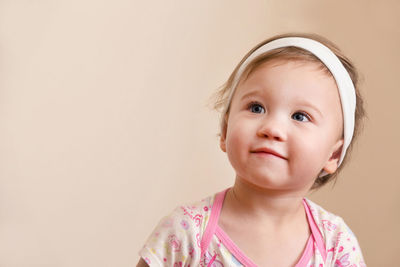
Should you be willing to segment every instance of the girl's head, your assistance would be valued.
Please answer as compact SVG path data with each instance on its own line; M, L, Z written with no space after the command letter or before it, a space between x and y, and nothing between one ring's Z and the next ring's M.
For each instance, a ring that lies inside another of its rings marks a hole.
M287 171L288 178L303 176L308 179L314 189L321 186L334 178L342 167L360 129L360 121L364 114L362 102L358 89L358 75L353 65L333 43L319 36L307 34L287 34L273 37L257 45L245 56L232 73L228 80L217 94L216 109L222 109L221 124L221 148L228 153L229 158L238 175L250 175L257 177L257 168L260 174L273 174L273 169L281 174ZM317 53L309 48L303 49L301 45L284 45L272 46L261 53L259 48L263 49L285 37L301 37L317 41L330 49L344 66L342 74L323 58L324 63L313 53ZM342 88L346 86L342 76L351 77L346 81L353 84L355 89L342 89L339 95L337 84ZM352 96L356 101L355 111L353 106ZM281 156L271 158L270 153ZM354 123L354 135L352 133ZM331 70L326 66L330 65ZM349 110L351 115L349 120ZM259 163L262 168L258 168Z

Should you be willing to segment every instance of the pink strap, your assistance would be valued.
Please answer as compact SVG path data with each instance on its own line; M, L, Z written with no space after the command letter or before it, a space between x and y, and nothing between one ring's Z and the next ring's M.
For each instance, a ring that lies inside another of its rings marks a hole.
M295 266L296 267L306 267L312 256L314 251L314 245L313 247L314 239L314 238L312 234L311 234L306 245L306 247L302 255L302 256L298 262Z
M223 191L216 194L213 204L211 212L210 218L203 236L200 244L201 250L201 256L203 256L207 249L211 241L211 239L215 232L223 202L225 197L226 192L230 189L228 188Z
M222 242L228 250L229 251L234 255L237 260L245 266L248 267L257 267L257 265L240 250L237 246L222 229L218 226L217 225L216 234L219 238L220 238Z
M304 205L308 220L311 231L318 249L320 252L324 261L324 263L326 262L327 254L324 240L318 227L312 215L309 207L305 199L303 199L303 205Z

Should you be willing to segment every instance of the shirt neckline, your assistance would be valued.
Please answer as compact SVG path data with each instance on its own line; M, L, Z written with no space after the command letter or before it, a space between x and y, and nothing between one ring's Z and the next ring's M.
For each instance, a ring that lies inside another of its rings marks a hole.
M244 266L255 267L257 266L250 258L245 255L235 243L231 240L229 236L218 224L219 217L226 194L230 188L228 188L216 194L214 200L209 221L201 242L201 256L205 253L213 235L216 234L224 245ZM314 251L314 247L313 244L316 243L316 247L320 252L325 263L326 257L326 251L323 239L313 217L306 199L304 197L303 203L307 216L307 220L310 227L311 233L301 257L295 266L296 267L305 267L311 258Z

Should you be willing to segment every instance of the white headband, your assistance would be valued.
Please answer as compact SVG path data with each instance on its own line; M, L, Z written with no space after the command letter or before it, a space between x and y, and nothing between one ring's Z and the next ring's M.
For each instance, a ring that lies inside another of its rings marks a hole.
M355 89L352 80L344 66L335 54L326 46L314 40L300 37L284 37L267 43L255 50L243 63L238 70L232 84L233 89L230 93L227 106L222 114L225 114L230 105L234 92L238 84L240 78L244 70L251 61L258 56L271 50L291 46L301 48L310 52L320 59L323 64L327 67L332 74L336 82L340 96L344 125L344 142L341 155L339 160L338 167L342 162L347 149L351 142L353 136L355 116L356 98ZM322 177L328 173L324 172L319 176Z

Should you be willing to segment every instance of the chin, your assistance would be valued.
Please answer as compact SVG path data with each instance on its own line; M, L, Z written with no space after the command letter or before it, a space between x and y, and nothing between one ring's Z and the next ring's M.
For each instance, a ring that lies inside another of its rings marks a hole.
M249 185L262 189L275 190L286 190L290 188L286 180L286 183L283 178L261 177L254 178L256 179L243 179L243 183L244 182Z

